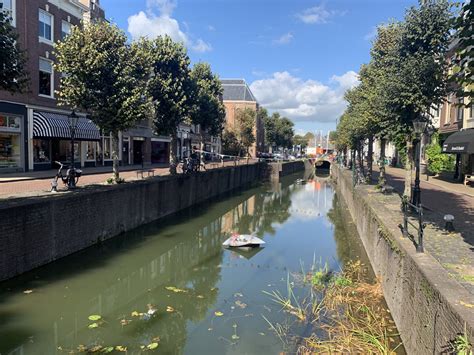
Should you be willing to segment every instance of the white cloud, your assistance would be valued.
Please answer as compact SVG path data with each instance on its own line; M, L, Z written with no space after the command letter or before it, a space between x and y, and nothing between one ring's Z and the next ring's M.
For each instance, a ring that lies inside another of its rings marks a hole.
M133 39L144 37L155 38L164 35L169 35L174 41L182 43L188 47L198 52L204 52L212 50L212 46L200 38L195 41L191 39L187 31L187 25L183 21L183 25L186 30L182 30L178 21L172 17L173 12L177 5L177 1L171 0L147 0L147 12L142 11L129 17L128 20L128 31L131 35ZM158 14L156 14L155 10L158 10Z
M164 0L147 0L146 4L148 9L156 8L159 10L162 15L166 15L170 16L176 7L177 6L177 2L176 1Z
M202 53L207 52L212 50L212 46L208 43L204 42L202 39L198 39L194 44L192 47L192 48L194 51Z
M295 15L296 17L306 24L323 24L328 22L330 18L336 15L343 15L343 13L337 11L331 10L326 9L325 4L320 4L322 5L312 7L305 10Z
M128 19L128 31L132 36L135 39L142 37L147 37L154 38L163 35L169 35L174 41L181 42L187 45L189 41L187 36L180 28L180 26L177 20L166 15L155 16L153 13L145 14L142 10L138 14L130 16Z
M358 85L359 81L359 78L357 73L353 71L349 71L344 74L340 76L334 75L330 78L332 82L337 82L341 88L345 90L350 89Z
M213 32L214 31L217 29L213 26L211 25L207 25L209 26L207 27L209 31Z
M279 38L274 40L273 43L277 45L283 45L288 44L292 41L294 37L292 33L291 32L287 32L289 33L284 34L280 37Z
M250 86L253 93L261 105L272 111L277 111L295 121L318 122L334 122L343 112L346 106L344 99L344 92L358 84L356 72L350 71L340 76L334 75L329 81L334 84L330 86L314 80L306 80L293 76L288 71L274 73L271 77L254 81Z

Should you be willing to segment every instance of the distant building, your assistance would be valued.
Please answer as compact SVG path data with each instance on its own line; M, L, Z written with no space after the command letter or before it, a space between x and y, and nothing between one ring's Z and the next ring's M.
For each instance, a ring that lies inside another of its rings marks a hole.
M256 122L254 130L256 141L250 149L250 154L252 157L256 157L258 152L263 152L265 148L264 137L264 123L258 118L257 113L259 109L259 104L244 79L223 79L221 80L224 91L223 96L223 101L226 112L226 126L229 130L235 127L236 112L240 109L250 108L255 111L256 118Z

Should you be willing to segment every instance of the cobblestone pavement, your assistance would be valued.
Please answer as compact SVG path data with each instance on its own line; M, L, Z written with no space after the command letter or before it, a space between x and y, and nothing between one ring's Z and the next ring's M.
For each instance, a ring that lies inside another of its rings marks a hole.
M0 200L3 199L21 197L38 196L50 194L51 185L51 181L55 171L52 170L44 173L19 174L18 177L12 176L8 178L11 181L0 182ZM112 166L107 169L93 169L85 169L84 174L79 180L78 187L83 187L89 185L105 184L107 179L111 177L112 173ZM136 173L142 169L133 169L119 172L121 177L128 181L140 180L142 177ZM153 170L155 176L164 176L169 174L169 168L165 167L145 167L145 170ZM206 165L206 170L222 167L222 163L211 163ZM59 192L66 190L63 184L59 182L58 187ZM233 166L235 163L231 161L225 162L225 166ZM249 164L255 163L257 159L250 159ZM243 165L247 163L245 159L238 164ZM148 178L148 174L144 173L142 178ZM5 176L3 179L7 179Z
M464 185L431 179L429 182L421 180L422 204L425 208L424 217L429 224L425 230L425 249L439 261L449 274L474 294L474 195ZM403 193L404 181L404 170L395 168L387 168L387 175L388 184L394 187L399 193ZM454 225L457 232L449 233L444 230L444 223L443 216L451 213L455 218Z

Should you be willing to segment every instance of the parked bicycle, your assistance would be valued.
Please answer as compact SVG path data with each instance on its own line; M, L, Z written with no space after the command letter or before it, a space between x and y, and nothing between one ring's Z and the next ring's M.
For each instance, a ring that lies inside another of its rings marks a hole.
M82 174L82 169L71 168L61 163L62 162L55 161L56 164L60 166L56 174L51 183L51 192L57 192L58 181L61 180L64 185L68 189L74 188L77 184ZM67 174L63 175L63 169L66 168L66 173Z
M206 171L205 164L198 159L197 158L185 157L181 162L181 170L183 174L188 174L202 170Z

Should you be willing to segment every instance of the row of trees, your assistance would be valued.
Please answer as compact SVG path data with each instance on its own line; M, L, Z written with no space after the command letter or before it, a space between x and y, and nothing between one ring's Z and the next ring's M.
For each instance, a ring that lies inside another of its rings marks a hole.
M385 156L384 148L387 140L394 142L398 150L405 158L406 179L404 195L411 196L411 176L414 157L412 143L414 138L413 121L422 120L431 125L430 109L438 107L443 101L448 91L448 65L446 59L453 21L453 14L447 0L425 0L417 7L411 7L406 12L404 21L385 24L378 27L377 36L372 45L370 63L362 65L359 73L360 85L346 92L345 97L349 105L341 118L336 133L336 146L339 151L350 152L352 161L356 164L358 176L370 181L372 173L372 164L373 142L375 138L381 139L381 165L380 184L385 184L383 161ZM368 167L366 175L363 166L363 145L368 142L367 162Z
M265 135L265 143L274 149L283 148L290 148L293 144L294 128L293 130L294 123L286 117L282 117L277 111L270 116L265 108L259 108L257 112L250 108L239 108L235 110L234 125L227 127L223 134L222 140L223 150L225 154L241 156L245 153L248 157L250 146L256 142L255 132L256 126L256 120L263 122Z
M142 39L129 43L125 34L117 26L104 21L86 24L82 27L74 27L70 35L56 45L55 50L56 59L55 69L63 74L58 95L60 104L87 113L90 119L105 132L111 132L113 145L113 168L115 181L119 179L118 144L118 132L132 128L137 122L151 119L156 134L171 136L170 163L170 173L176 173L177 157L177 131L180 123L199 125L212 135L217 135L222 131L225 121L225 111L221 100L222 88L219 78L212 71L208 63L197 63L191 68L186 49L183 44L175 42L168 36L160 36L155 39Z
M290 148L293 146L294 128L294 123L290 119L281 116L278 112L275 112L270 116L265 108L261 108L258 114L264 125L265 135L265 140L266 144L274 149L283 148Z
M201 147L203 130L216 137L222 132L225 121L225 110L221 99L223 90L219 78L212 71L208 63L197 63L191 69L190 61L185 48L181 43L176 43L168 36L162 36L152 40L143 38L129 44L125 33L116 26L105 21L85 24L81 27L73 27L70 35L56 44L54 53L56 57L55 70L62 73L60 89L57 93L59 104L85 113L102 131L111 133L113 145L113 168L115 181L119 180L118 139L119 133L132 127L140 121L152 120L155 133L162 135L169 135L171 139L170 160L170 171L176 173L177 129L180 123L201 125ZM28 91L29 77L25 69L26 53L19 48L16 33L5 13L0 10L0 89L16 92Z

